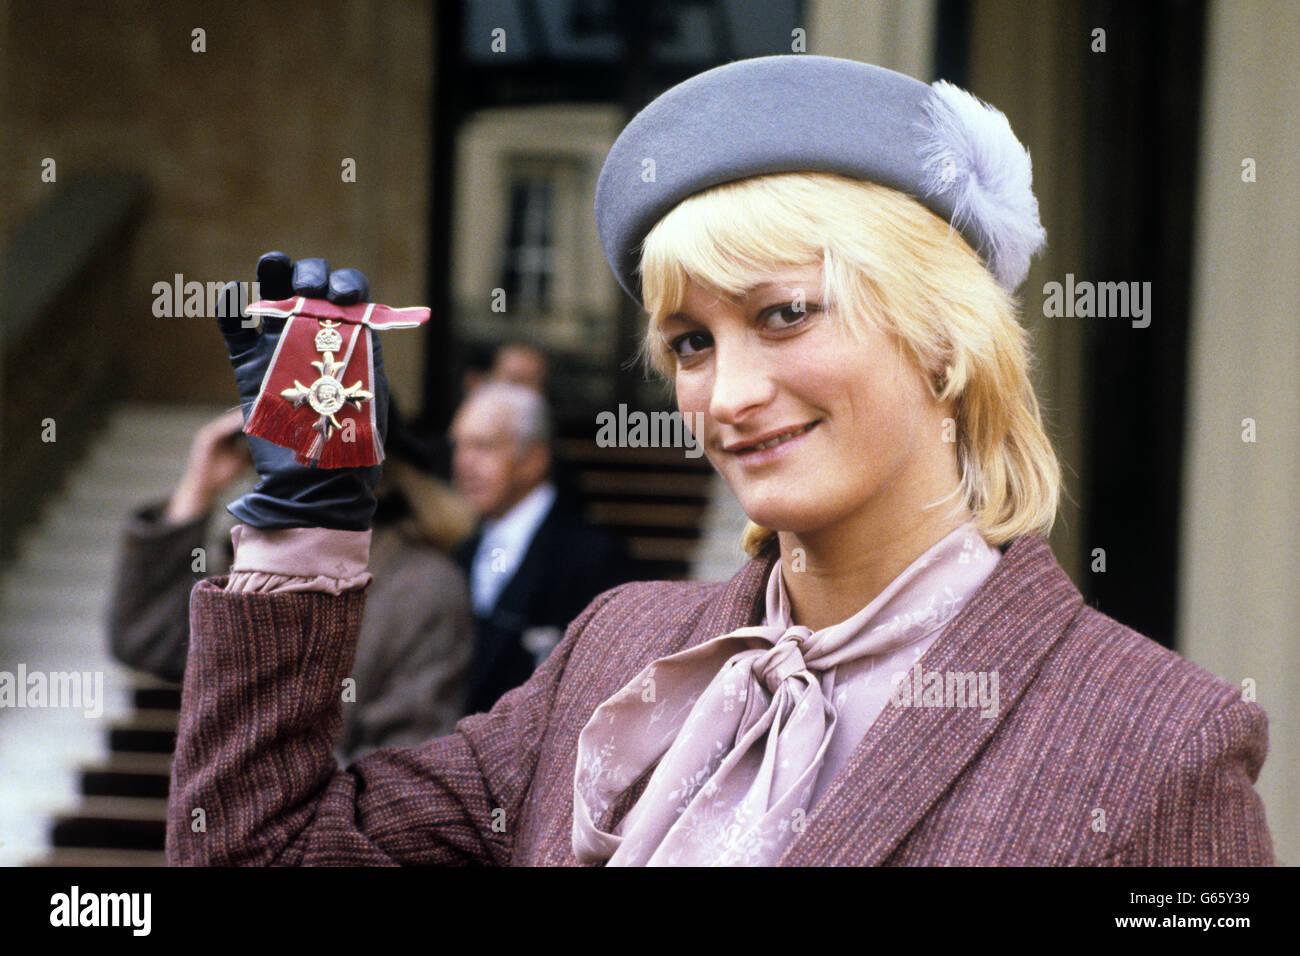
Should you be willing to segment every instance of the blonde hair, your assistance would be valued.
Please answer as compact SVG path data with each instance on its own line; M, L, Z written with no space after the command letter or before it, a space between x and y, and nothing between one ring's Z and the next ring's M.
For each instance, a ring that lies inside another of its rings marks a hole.
M873 323L890 335L925 374L935 399L952 403L955 413L960 490L979 530L990 543L998 546L1029 532L1049 533L1057 512L1061 478L1059 462L1044 429L1030 374L1028 334L1018 321L1018 303L996 281L964 239L943 220L910 197L885 186L826 173L779 173L723 184L685 199L658 222L644 241L639 269L644 302L650 318L642 353L649 364L671 381L675 372L674 356L659 334L659 322L681 307L689 281L728 296L739 296L765 279L776 266L823 266L823 302L857 335ZM774 533L750 521L741 544L754 555Z

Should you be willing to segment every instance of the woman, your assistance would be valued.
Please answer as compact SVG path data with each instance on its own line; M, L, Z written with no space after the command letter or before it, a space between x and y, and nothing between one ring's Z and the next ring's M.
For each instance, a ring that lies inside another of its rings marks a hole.
M340 771L329 756L362 606L368 473L297 470L275 449L253 444L266 487L231 507L245 522L233 576L199 584L169 818L169 860L205 863L1263 864L1273 860L1261 803L1252 788L1266 750L1265 714L1232 687L1086 606L1042 539L1054 516L1060 475L1027 378L1027 353L1011 297L1042 240L1026 155L1000 115L958 90L848 61L799 56L744 61L704 73L658 98L619 137L601 175L596 212L606 253L620 281L651 313L646 352L671 378L707 452L750 516L750 561L727 584L633 583L599 596L527 684L424 747L379 751ZM275 256L258 265L264 290L363 298L362 280ZM225 328L245 404L251 403L276 338Z

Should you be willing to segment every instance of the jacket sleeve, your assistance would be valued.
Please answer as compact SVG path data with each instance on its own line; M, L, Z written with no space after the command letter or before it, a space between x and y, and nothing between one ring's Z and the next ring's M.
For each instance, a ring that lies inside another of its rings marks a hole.
M191 590L201 574L192 573L193 549L203 546L208 516L181 524L170 524L162 519L160 502L137 509L125 527L119 548L107 618L107 629L111 654L122 663L169 681L181 682L185 668L189 638L189 599Z
M572 624L565 639L527 683L505 695L491 712L463 719L453 734L413 747L377 750L340 771L332 754L341 724L341 686L352 665L365 596L361 589L333 595L316 592L227 593L219 577L196 585L191 604L192 653L186 673L169 805L166 851L169 865L280 865L509 864L519 819L537 763L560 677L584 626L611 595L605 595Z
M1267 751L1267 717L1261 706L1235 698L1198 726L1176 747L1171 763L1160 782L1150 814L1139 823L1128 854L1118 862L1131 866L1261 866L1274 864L1272 843L1262 802L1254 788Z
M409 746L451 732L463 711L465 680L474 641L473 622L465 580L457 568L441 555L431 556L417 550L404 550L400 564L375 577L362 629L356 665L357 700L345 705L341 751L352 756L383 746ZM387 607L375 602L383 595L388 595Z

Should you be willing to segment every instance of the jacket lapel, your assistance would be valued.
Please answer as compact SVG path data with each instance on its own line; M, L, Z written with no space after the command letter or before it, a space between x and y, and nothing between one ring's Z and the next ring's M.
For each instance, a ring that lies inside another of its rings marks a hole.
M679 645L666 653L673 653L702 643L741 627L761 624L765 613L765 588L772 568L779 556L779 549L773 538L755 557L750 560L727 582L718 598L708 604L696 625Z
M786 850L780 865L876 865L886 859L989 740L1033 680L1044 658L1082 607L1082 599L1040 536L1032 535L1012 541L991 575L917 664L924 671L998 673L997 714L982 718L978 707L907 707L888 703L805 821L806 831Z

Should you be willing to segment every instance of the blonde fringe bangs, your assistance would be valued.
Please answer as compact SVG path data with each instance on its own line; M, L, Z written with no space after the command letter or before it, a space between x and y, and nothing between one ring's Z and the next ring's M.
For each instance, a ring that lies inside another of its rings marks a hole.
M1016 300L999 286L972 249L947 223L912 199L887 187L825 173L789 173L758 177L716 187L684 200L659 222L645 239L640 268L643 296L650 319L642 352L647 363L671 381L676 368L658 330L663 318L680 308L690 281L729 297L738 296L767 278L775 266L823 266L822 303L859 335L873 324L889 334L925 374L937 399L954 403L958 458L963 498L984 538L998 546L1029 532L1050 533L1060 495L1060 465L1044 428L1029 374L1031 358L1027 331L1018 322ZM741 541L747 553L756 554L775 533L750 522Z

